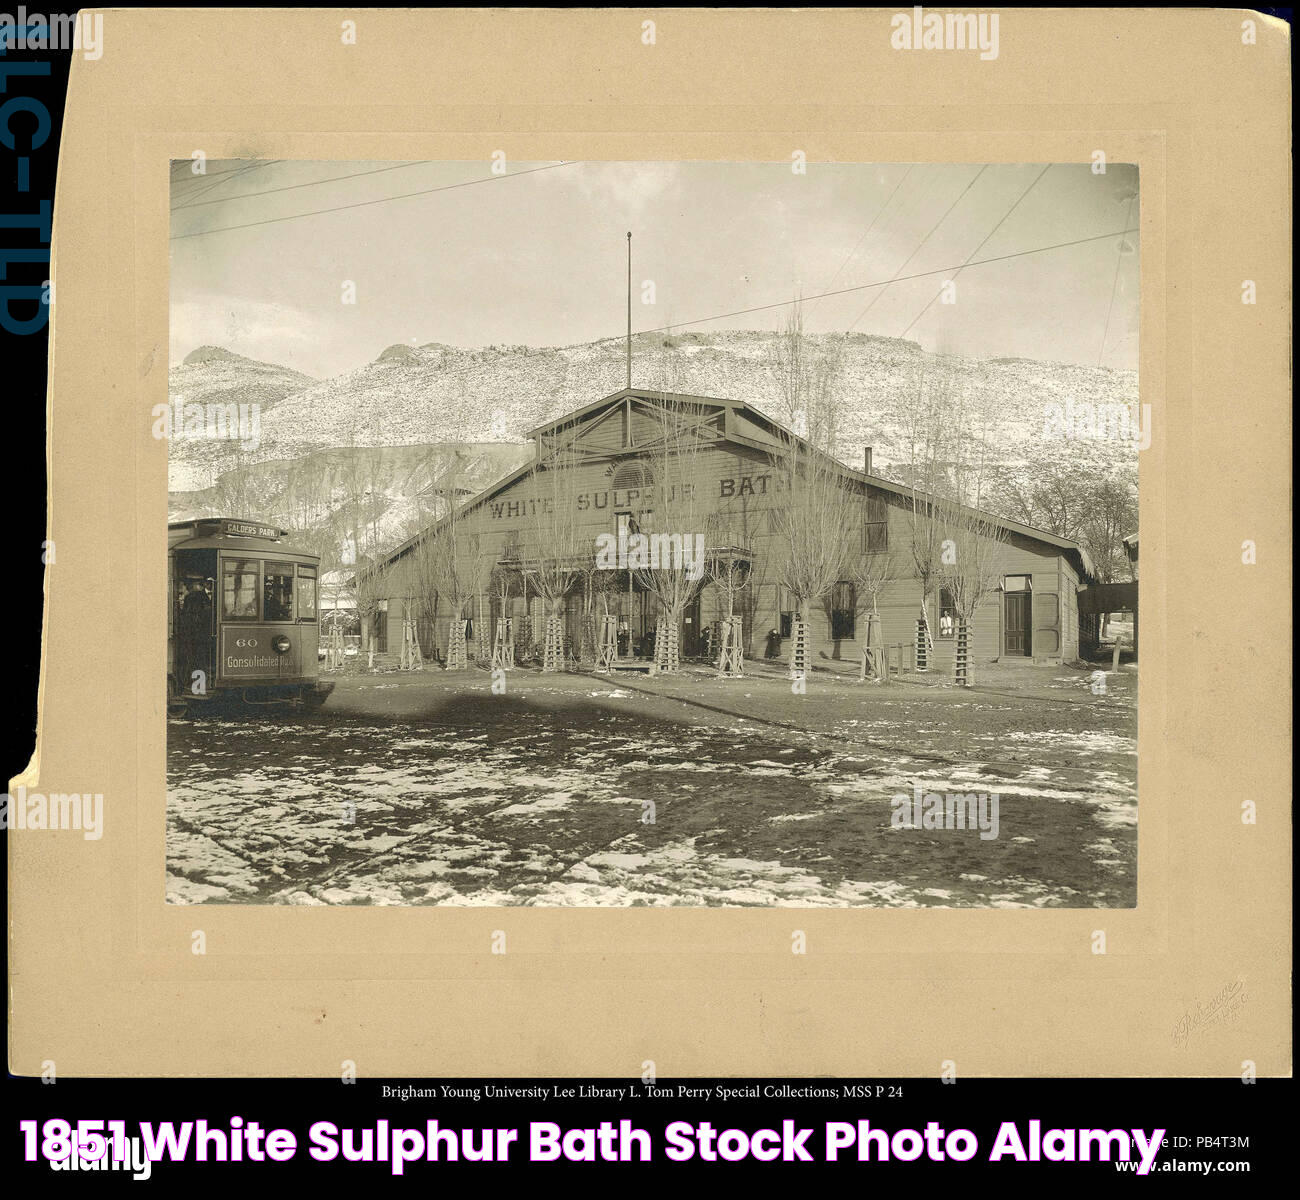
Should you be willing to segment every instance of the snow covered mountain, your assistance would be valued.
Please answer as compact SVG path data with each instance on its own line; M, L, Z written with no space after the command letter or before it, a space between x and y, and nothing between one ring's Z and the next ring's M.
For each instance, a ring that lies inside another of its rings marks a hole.
M304 477L333 494L335 510L362 503L354 481L369 472L375 476L368 503L393 509L388 520L366 514L386 543L422 515L415 497L432 485L426 474L454 447L465 451L463 474L476 491L523 461L528 429L620 389L625 381L625 344L618 339L563 347L493 346L475 349L438 344L390 346L368 364L324 381L210 346L195 351L170 373L172 403L256 403L261 406L259 445L251 449L209 439L175 440L168 449L173 511L201 509L254 492L266 512L301 510ZM1012 472L1062 462L1106 477L1117 472L1135 479L1138 445L1125 437L1044 438L1052 413L1137 405L1137 373L1117 369L1014 359L937 358L910 341L855 333L842 339L840 360L847 410L839 452L844 461L860 467L865 446L872 446L874 471L897 476L907 460L906 403L921 375L944 370L953 388L984 397L993 416L988 435L992 460ZM633 381L638 386L745 400L776 417L780 411L772 362L777 334L768 330L640 334L633 338ZM356 525L355 513L330 519L337 525Z

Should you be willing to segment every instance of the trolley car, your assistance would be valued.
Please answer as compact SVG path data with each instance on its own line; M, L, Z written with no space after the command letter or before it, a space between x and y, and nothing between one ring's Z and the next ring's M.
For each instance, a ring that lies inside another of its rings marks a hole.
M320 705L334 686L319 680L319 556L287 545L287 531L259 522L227 518L205 518L168 525L168 712L174 716L222 701L239 705Z

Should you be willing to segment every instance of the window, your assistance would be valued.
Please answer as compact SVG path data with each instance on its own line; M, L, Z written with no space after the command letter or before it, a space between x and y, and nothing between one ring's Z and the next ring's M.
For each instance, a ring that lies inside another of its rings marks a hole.
M1004 577L1004 590L1007 592L1026 592L1031 591L1031 583L1032 577L1028 575L1009 575Z
M317 572L315 567L298 566L297 579L297 608L299 620L311 622L317 619Z
M263 620L268 621L291 621L293 617L293 595L294 565L289 563L266 562L265 567L263 594Z
M258 560L247 560L225 559L222 568L222 620L256 620L258 615L257 606L257 588L259 572Z
M852 640L855 636L856 588L852 581L839 581L834 584L831 591L831 639L836 640Z
M883 496L869 494L866 499L866 505L863 535L863 553L882 552L888 550L888 504Z
M938 637L951 640L955 635L956 627L956 614L952 594L949 589L941 588L939 594L939 620Z
M619 464L614 471L611 482L611 487L616 490L640 489L650 487L653 481L652 473L648 464L637 460L629 460Z

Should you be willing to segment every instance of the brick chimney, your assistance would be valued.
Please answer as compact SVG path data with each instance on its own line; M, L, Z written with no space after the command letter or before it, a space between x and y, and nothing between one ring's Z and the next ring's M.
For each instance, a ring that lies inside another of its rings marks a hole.
M864 473L868 475L872 474L872 446L867 446L864 450Z

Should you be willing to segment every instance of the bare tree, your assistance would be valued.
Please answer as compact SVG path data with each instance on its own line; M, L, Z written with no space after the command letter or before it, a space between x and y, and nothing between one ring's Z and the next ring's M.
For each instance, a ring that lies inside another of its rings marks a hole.
M542 599L546 612L548 642L562 636L563 614L566 598L581 575L581 565L592 551L590 543L582 538L578 523L575 499L578 482L574 463L562 448L534 468L532 475L532 495L525 503L528 508L525 537L523 569L531 590Z
M472 614L475 602L487 592L493 569L493 559L484 536L468 526L459 505L453 504L442 522L416 545L412 553L412 564L417 602L422 616L433 629L440 614L450 622L446 641L449 665L452 659L451 648L460 645L460 623Z
M498 562L491 568L488 584L489 591L498 614L498 620L512 618L511 607L513 600L520 590L520 577L516 566ZM508 549L504 557L511 558Z
M697 559L701 539L707 545L707 531L716 505L700 480L705 475L703 457L711 452L707 410L669 404L662 394L656 409L656 428L653 440L641 447L643 464L650 474L650 487L641 489L637 519L640 531L651 539L647 546L652 561L636 566L635 576L657 601L660 613L659 633L656 638L656 655L660 671L676 671L679 663L675 637L686 609L704 583L705 560Z
M1124 548L1122 539L1138 527L1138 507L1136 489L1128 480L1118 477L1098 479L1092 494L1089 514L1083 525L1081 540L1091 559L1099 581L1103 583L1115 582L1131 572L1131 566ZM1098 622L1098 636L1107 637L1110 613L1101 613Z
M253 476L254 458L238 441L233 441L227 446L221 447L212 494L212 503L216 515L254 519L265 515L259 511L259 500Z
M887 677L883 645L869 641L874 620L878 615L880 597L891 584L904 576L904 565L892 543L887 541L883 546L875 547L866 544L863 552L854 562L848 573L854 587L855 616L867 617L862 626L862 654L869 662L879 681Z
M1138 527L1138 510L1136 490L1127 479L1118 477L1097 480L1091 492L1088 516L1082 523L1081 540L1093 562L1099 581L1105 583L1115 582L1128 572L1129 564L1122 539Z
M364 460L367 448L358 441L358 427L355 421L349 428L347 442L341 449L340 479L344 500L344 519L352 544L351 560L359 563L374 547L370 544L367 511L372 501L371 491Z
M381 577L370 561L355 563L355 572L350 578L350 589L363 635L363 649L372 659L376 649L376 624L380 608L380 603L385 597L381 596Z
M1092 510L1097 483L1095 472L1087 466L1061 458L1039 458L1015 467L999 466L990 470L986 495L988 506L1010 518L1071 540L1078 540Z
M611 615L615 610L623 572L607 569L600 565L596 554L591 553L579 558L575 568L575 577L581 593L582 605L579 638L578 659L584 664L595 664L598 636L598 619Z
M337 556L337 544L330 522L330 514L327 460L321 452L311 452L287 462L281 476L281 503L275 518L292 534L294 545L318 554L322 560L322 570L329 570Z
M850 577L854 583L858 612L864 614L877 614L880 597L889 585L902 578L905 571L893 546L874 551L869 550L857 558L849 572Z
M826 595L843 575L859 510L848 488L845 472L834 459L839 432L841 375L838 342L819 346L804 334L801 304L795 304L782 335L776 340L772 368L782 417L788 424L791 434L770 458L777 496L773 510L772 569L776 579L789 595L801 627L811 606ZM791 648L791 674L797 674L798 636Z
M919 616L927 650L933 640L929 603L938 590L944 539L941 524L936 519L936 500L948 493L950 486L945 470L948 447L948 415L950 391L943 379L922 369L905 397L904 421L908 446L907 478L910 489L908 509L909 547L913 571L921 589Z
M960 634L964 626L967 636L979 608L989 597L996 595L1003 567L1003 548L1008 536L1005 529L991 514L953 502L944 504L938 519L944 536L945 547L939 578L940 585L949 592ZM973 663L969 659L956 665L965 670L964 682L969 684L973 677Z
M720 618L728 619L738 615L737 609L751 583L751 559L741 515L720 509L711 514L706 535L707 550L706 575L717 599Z
M959 634L959 654L956 667L965 685L972 682L974 668L969 656L969 631L980 605L996 592L1001 576L1007 533L1002 523L985 510L990 474L990 441L991 409L986 395L965 391L955 394L947 392L947 417L950 429L948 470L951 486L947 495L936 498L932 506L942 540L938 582L951 596Z

